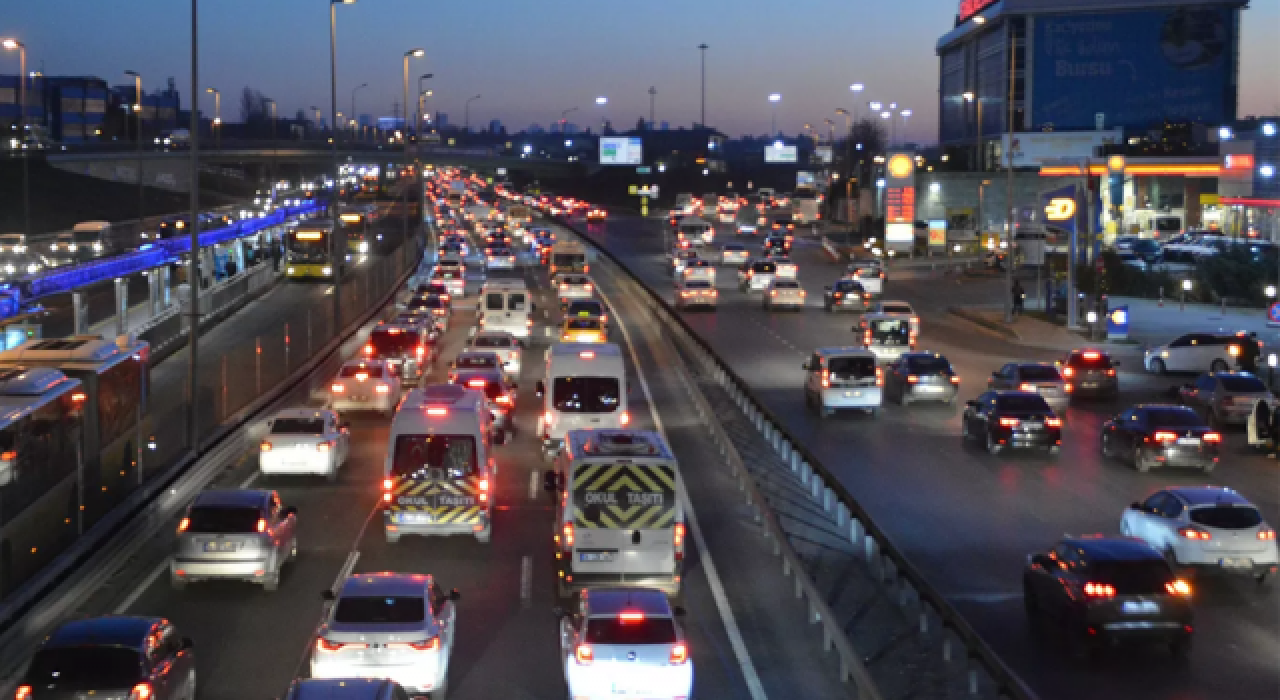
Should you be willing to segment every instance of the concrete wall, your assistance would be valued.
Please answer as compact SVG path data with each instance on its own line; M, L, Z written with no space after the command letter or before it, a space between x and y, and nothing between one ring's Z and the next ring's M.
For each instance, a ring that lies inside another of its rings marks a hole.
M50 165L65 171L111 181L133 184L137 182L138 161L83 159L51 159L47 159ZM189 164L185 161L169 161L149 159L142 159L143 181L146 185L178 192L190 192Z

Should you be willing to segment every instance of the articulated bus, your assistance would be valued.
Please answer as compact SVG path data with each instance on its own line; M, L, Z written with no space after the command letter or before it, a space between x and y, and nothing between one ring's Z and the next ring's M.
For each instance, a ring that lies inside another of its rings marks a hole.
M345 210L340 216L345 234L348 253L352 255L361 255L368 254L371 250L374 237L373 227L378 217L378 210L376 204L366 204L352 207Z
M345 267L346 257L349 255L345 241L345 227L334 227L332 219L307 221L287 233L285 238L286 258L286 277L290 279L333 279L336 273L340 274ZM336 251L338 259L334 260ZM337 235L337 240L331 240Z
M0 367L0 595L7 596L70 545L82 531L83 522L79 507L83 491L82 408L86 395L82 384L57 370L45 368Z

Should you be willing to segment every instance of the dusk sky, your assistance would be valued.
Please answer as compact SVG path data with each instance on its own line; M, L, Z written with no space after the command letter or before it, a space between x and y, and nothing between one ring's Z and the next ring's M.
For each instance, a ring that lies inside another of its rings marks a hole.
M419 74L434 72L432 109L448 113L451 123L462 124L464 100L479 93L470 113L473 128L497 117L512 131L554 121L565 108L579 107L569 119L581 125L598 125L604 115L625 129L649 111L648 87L658 88L656 119L686 126L699 117L699 43L709 43L707 121L731 135L767 132L770 120L769 92L779 92L778 128L792 134L807 121L825 130L824 117L844 122L833 110L854 105L850 82L867 85L859 106L865 115L867 99L894 101L915 111L906 128L910 139L936 141L937 38L951 28L957 4L951 0L895 0L887 2L740 0L653 0L641 3L557 0L550 3L362 0L338 7L338 110L349 112L352 87L369 82L358 96L357 112L386 116L401 98L401 57L408 48L425 47L428 56L411 61L411 96ZM31 69L54 75L94 75L122 85L126 68L141 71L146 92L162 88L171 75L189 105L189 13L184 0L93 2L85 0L14 1L0 17L0 34L26 42ZM283 115L314 105L329 110L328 12L326 0L204 0L201 4L201 89L213 85L224 92L223 117L239 120L238 94L246 84L277 100ZM1257 0L1242 15L1240 115L1280 113L1280 41L1280 1ZM17 57L0 54L0 74L17 72ZM203 111L213 112L212 96L201 94ZM609 97L607 108L594 105L598 94Z

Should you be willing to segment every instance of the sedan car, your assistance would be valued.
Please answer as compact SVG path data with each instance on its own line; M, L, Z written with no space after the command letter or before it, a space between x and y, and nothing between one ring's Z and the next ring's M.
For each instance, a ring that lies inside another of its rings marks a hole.
M885 392L891 397L895 397L900 405L906 405L914 401L941 401L950 405L956 402L960 381L946 357L940 354L927 352L910 352L902 355L888 366L885 378Z
M1221 434L1211 429L1193 409L1185 406L1162 404L1142 404L1122 412L1103 424L1100 439L1100 450L1104 457L1126 457L1138 472L1146 472L1156 465L1199 469L1207 473L1216 467L1222 442Z
M1253 374L1245 372L1212 372L1199 376L1194 383L1182 385L1179 390L1179 401L1205 416L1210 426L1242 425L1247 421L1258 401L1272 402L1275 398L1264 383Z
M566 317L570 316L580 318L595 318L601 320L605 325L606 331L608 328L608 309L600 299L580 299L571 301L565 308L564 313Z
M744 245L736 243L730 243L724 245L721 250L721 265L740 265L746 263L750 258L750 253Z
M594 297L594 287L589 277L583 274L565 274L558 277L557 291L562 307L577 299L589 299Z
M560 653L570 698L618 698L622 697L675 699L691 697L694 672L687 639L676 619L685 613L680 607L673 608L662 591L641 588L615 589L596 589L582 597L575 612L556 611L560 621Z
M607 212L603 208L597 207L592 207L586 211L586 219L589 221L603 221L607 219Z
M446 265L454 260L441 260L431 275L431 280L443 283L453 297L460 299L464 297L466 292L465 269L460 265Z
M201 492L189 507L178 527L174 553L169 562L170 580L173 588L181 590L190 582L217 579L242 580L261 584L266 591L276 591L283 565L297 557L296 508L283 506L277 493L270 490L250 490L220 489Z
M443 592L432 575L381 572L355 574L348 577L337 591L326 591L323 598L332 603L317 633L310 661L310 677L318 679L375 677L394 680L412 694L444 694L447 687L447 675L456 627L455 603L460 597L457 591Z
M994 389L1013 389L1040 394L1059 415L1067 410L1072 387L1064 379L1058 367L1047 363L1008 363L999 370L993 373L988 382L988 387Z
M498 352L467 349L460 353L449 366L449 382L453 381L459 371L491 369L501 371L503 367L503 362Z
M824 310L830 312L846 310L864 312L870 308L870 296L856 280L843 278L830 285L824 287Z
M566 316L562 324L560 338L561 342L586 343L607 343L607 334L604 323L597 318L582 318L571 316Z
M761 291L766 290L773 281L776 275L776 265L772 261L756 259L743 264L738 270L737 276L739 289L744 292Z
M447 332L450 325L453 295L428 294L412 296L405 304L404 311L432 317L434 325L441 333Z
M1163 553L1175 568L1188 567L1203 571L1248 575L1260 583L1276 573L1280 561L1274 528L1264 521L1257 507L1233 489L1215 486L1184 486L1159 490L1144 501L1132 503L1121 516L1120 530L1124 534L1141 539Z
M779 235L769 235L764 240L762 246L762 253L766 255L773 253L780 253L784 255L789 255L792 248L792 241L787 237Z
M514 414L516 406L516 392L508 385L506 375L500 369L490 368L458 369L450 374L450 382L484 393L486 398L486 405L491 415L493 428L507 434L514 433Z
M806 292L794 278L788 278L776 277L766 289L762 302L762 308L767 311L771 311L777 308L789 308L796 311L802 310L805 304Z
M711 282L705 279L685 279L676 289L674 295L674 302L677 309L706 308L714 310L718 305L718 291Z
M43 640L19 680L12 697L24 700L61 700L67 698L114 698L138 700L190 700L196 697L196 667L192 640L182 636L171 622L163 618L124 616L106 616L71 620L63 623Z
M678 247L672 254L672 273L677 279L681 275L686 268L694 261L699 260L698 252L689 247Z
M345 363L330 385L330 407L337 411L377 411L389 416L393 414L402 394L402 385L399 376L381 360L352 360Z
M1184 657L1190 650L1192 634L1191 586L1178 578L1162 554L1145 542L1128 537L1065 537L1045 551L1029 555L1023 574L1023 603L1033 630L1041 634L1051 630L1062 630L1073 648L1082 648L1087 655L1118 641L1152 642L1166 644L1175 656Z
M963 439L967 443L973 439L983 443L990 454L997 454L1008 448L1028 448L1041 449L1055 455L1060 449L1062 421L1039 394L1026 391L992 390L984 393L974 400L967 401L962 420Z
M518 378L521 370L521 362L522 350L516 337L510 333L502 331L486 330L480 330L470 340L465 350L484 353L493 353L499 356L502 367L509 379Z
M339 468L346 463L349 453L350 437L349 428L336 412L328 409L294 408L277 412L268 422L269 435L260 443L259 468L264 475L295 474L323 475L330 481L336 480Z
M517 262L516 256L513 250L505 246L491 246L486 249L485 255L486 269L491 270L515 270Z
M1071 351L1063 360L1056 363L1067 386L1071 387L1069 393L1073 396L1094 395L1113 398L1118 394L1118 381L1116 368L1120 363L1112 359L1107 352L1089 349L1079 349Z

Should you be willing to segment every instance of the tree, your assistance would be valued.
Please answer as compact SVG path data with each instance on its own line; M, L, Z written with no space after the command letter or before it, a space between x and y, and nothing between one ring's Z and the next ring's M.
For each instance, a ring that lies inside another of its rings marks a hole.
M872 171L873 158L877 155L883 155L887 140L884 126L879 122L865 117L855 122L851 127L843 153L844 161L841 168L842 178L856 177L859 185L865 184L864 174L868 179Z
M643 117L639 117L637 121L636 126L636 131L646 131L646 122Z

